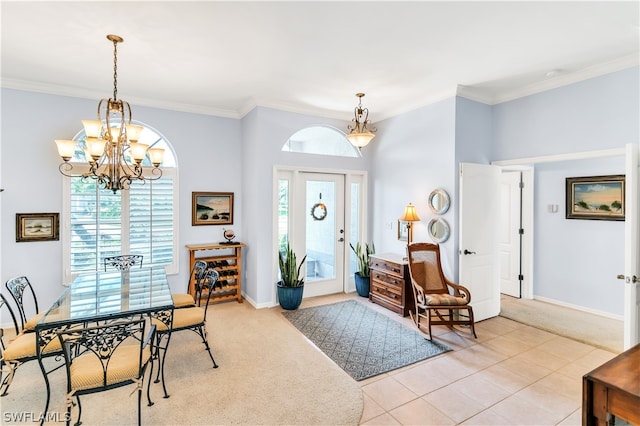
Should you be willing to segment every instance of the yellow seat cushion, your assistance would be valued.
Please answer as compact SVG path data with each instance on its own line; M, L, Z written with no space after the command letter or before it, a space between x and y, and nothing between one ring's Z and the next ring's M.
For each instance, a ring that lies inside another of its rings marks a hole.
M452 295L448 294L429 294L425 295L426 305L433 306L433 305L454 306L459 306L467 304L467 299L460 297L456 297Z
M31 318L25 323L23 331L34 331L37 324L40 320L45 314L45 312L40 312Z
M190 308L175 309L173 315L173 329L177 329L194 325L199 324L204 322L205 312L204 308L198 307L192 307ZM152 322L156 327L156 331L165 331L169 328L165 324L153 317Z
M71 386L71 390L83 390L97 388L138 378L139 372L139 352L140 348L139 344L134 344L130 345L122 345L113 352L110 358L106 372L106 384L103 365L94 352L88 352L79 356L73 360L70 368ZM150 358L151 353L149 344L143 349L143 363L146 363Z
M173 293L172 296L175 308L195 307L195 302L194 298L190 294L184 293Z
M2 355L3 360L7 361L18 360L36 356L36 333L20 333L12 340L8 344ZM43 354L60 351L61 347L59 339L56 337L49 342L42 351Z

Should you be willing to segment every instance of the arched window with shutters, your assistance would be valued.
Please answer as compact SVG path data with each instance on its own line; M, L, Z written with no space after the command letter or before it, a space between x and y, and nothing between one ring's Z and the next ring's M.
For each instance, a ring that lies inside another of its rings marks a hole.
M144 127L140 141L152 147L163 148L165 153L161 168L163 173L161 179L150 181L134 181L129 190L122 190L114 194L111 190L101 190L95 180L76 177L65 177L62 232L64 269L64 282L70 283L79 273L102 270L104 257L120 254L142 254L144 266L158 265L166 267L167 273L177 273L177 221L178 201L176 180L177 176L177 167L175 155L171 146L164 136L150 126L137 122ZM85 172L82 168L86 163L84 149L84 131L80 131L74 139L77 143L76 153L72 161L81 163L73 166L80 172ZM148 158L142 164L151 168Z

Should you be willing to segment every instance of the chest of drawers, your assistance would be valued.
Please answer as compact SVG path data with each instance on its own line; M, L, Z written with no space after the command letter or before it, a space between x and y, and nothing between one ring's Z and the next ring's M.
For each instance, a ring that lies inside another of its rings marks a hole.
M409 311L414 309L415 304L413 294L408 267L408 261L400 255L392 253L378 254L370 255L370 293L369 297L371 301L403 316L409 315Z

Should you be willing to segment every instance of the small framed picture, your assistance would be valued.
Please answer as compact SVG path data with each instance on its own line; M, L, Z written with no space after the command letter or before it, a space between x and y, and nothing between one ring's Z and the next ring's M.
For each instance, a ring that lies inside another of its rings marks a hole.
M59 213L16 213L16 242L43 241L48 241L59 240Z
M233 224L233 216L234 192L192 192L192 226L205 225L222 225Z
M412 236L412 227L408 226L410 222L406 221L398 220L397 238L401 241L409 241L409 240Z
M577 177L566 178L566 219L594 219L599 220L622 221L625 219L625 175L609 175L605 176Z

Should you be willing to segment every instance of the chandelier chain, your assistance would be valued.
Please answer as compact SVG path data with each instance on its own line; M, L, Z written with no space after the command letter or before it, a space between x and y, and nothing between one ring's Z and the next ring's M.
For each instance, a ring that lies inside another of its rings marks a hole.
M113 73L114 81L114 89L113 93L114 101L117 100L117 46L118 40L113 40L114 48L114 75Z

